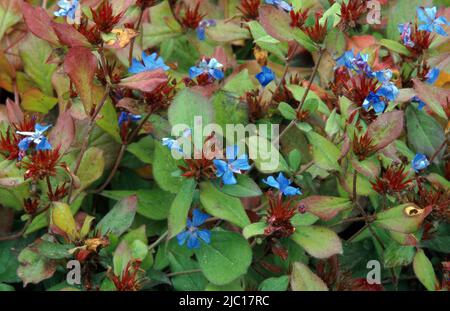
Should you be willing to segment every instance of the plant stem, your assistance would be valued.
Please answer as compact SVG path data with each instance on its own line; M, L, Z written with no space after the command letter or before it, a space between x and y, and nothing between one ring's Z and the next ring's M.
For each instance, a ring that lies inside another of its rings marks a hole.
M430 159L430 161L428 162L432 163L437 156L443 149L447 143L448 142L448 138L446 137L442 143L434 153Z
M161 243L166 237L168 235L168 231L165 231L159 238L148 247L148 250L151 250Z
M135 39L137 38L132 38L130 44L129 56L128 58L129 62L129 66L133 65L132 64L133 55L134 49ZM139 30L141 26L142 21L144 12L144 9L141 9L137 25L136 24L135 30L139 31Z
M188 270L184 271L174 272L166 274L167 277L171 277L183 275L196 273L200 273L201 271L201 269L191 269L193 270Z

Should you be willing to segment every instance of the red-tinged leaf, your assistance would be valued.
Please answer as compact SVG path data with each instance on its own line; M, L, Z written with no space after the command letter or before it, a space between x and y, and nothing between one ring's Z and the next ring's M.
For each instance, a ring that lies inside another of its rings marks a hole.
M68 149L74 140L75 134L75 128L73 119L69 111L61 113L58 118L56 124L52 130L49 136L49 140L53 147L60 146L60 151L63 155Z
M403 130L404 124L404 115L403 111L397 110L391 112L387 112L379 116L374 122L369 125L368 130L368 134L372 139L372 143L375 147L375 150L379 150L384 148L397 139L401 134Z
M379 284L369 284L365 278L359 278L355 279L352 279L349 286L350 286L349 290L356 291L384 291L384 289L383 285Z
M422 209L418 207L411 203L407 203L388 209L390 210L383 211L377 214L377 217L374 223L377 226L388 230L403 233L412 233L417 231L426 217L431 212L432 208L431 206L427 206L426 208Z
M38 37L51 43L56 45L59 41L57 36L55 32L52 27L52 21L46 10L41 7L35 7L29 4L24 2L22 10L25 22L28 28L32 33Z
M446 107L447 103L447 98L450 98L450 90L446 89L442 89L434 86L429 85L417 79L413 79L414 85L414 90L416 91L417 95L420 99L426 103L425 109L430 110L441 118L446 120L447 118L443 107Z
M425 254L423 250L419 249L416 254L414 258L413 265L413 269L416 276L428 291L434 291L439 289L439 284L434 271L432 263Z
M289 41L294 39L293 32L290 26L290 19L289 15L285 12L273 6L266 6L264 5L259 8L259 19L261 24L267 33L271 36L281 41Z
M52 26L60 42L64 45L71 47L88 47L91 45L86 38L80 33L71 25L52 22Z
M158 70L147 71L140 73L121 80L119 86L125 87L127 88L139 90L145 92L151 92L157 87L163 83L166 83L168 78L164 71L161 69L156 69Z
M89 49L82 47L75 47L70 49L65 58L64 65L64 70L69 76L76 88L83 103L86 112L89 113L93 104L92 101L92 92L94 75L97 68L97 59Z
M11 124L17 124L23 122L24 118L24 115L20 106L15 102L8 98L6 101L6 106L8 119Z
M112 233L116 235L120 235L126 231L132 224L136 213L137 207L137 195L133 195L123 199L117 203L103 218L97 225L97 229L101 230L102 234Z
M309 269L309 267L301 262L296 262L293 266L290 283L293 291L328 291L328 287L322 279Z
M304 206L307 211L315 215L323 220L327 221L333 218L340 212L347 209L352 207L352 202L345 198L326 196L311 196L302 200L301 200L299 204Z
M325 259L337 254L343 254L342 242L336 233L328 228L316 226L298 226L295 231L291 238L293 240L302 247L312 256L319 259Z

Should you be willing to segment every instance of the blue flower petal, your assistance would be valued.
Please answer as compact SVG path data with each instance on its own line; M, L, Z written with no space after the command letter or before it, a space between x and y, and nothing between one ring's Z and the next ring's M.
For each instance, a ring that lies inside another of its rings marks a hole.
M300 195L302 194L299 188L297 188L292 186L288 186L284 188L282 192L283 192L284 195L289 196Z
M24 151L28 150L29 146L33 139L32 137L27 137L23 138L19 143L18 146L20 150Z
M193 234L191 235L190 235L187 241L187 245L188 249L198 249L200 247L200 243L197 236Z
M209 244L211 240L211 232L208 230L198 230L198 237L202 240L207 244Z
M237 181L235 177L234 176L233 172L230 170L228 170L223 174L222 179L224 184L227 185L232 185L237 183Z
M426 168L430 165L430 163L426 155L419 153L417 153L413 159L412 162L412 168L417 172Z
M268 178L266 179L261 180L266 184L274 188L279 189L280 189L280 187L278 181L277 182L273 176L268 176L270 177L266 177Z
M209 215L205 213L201 212L201 210L197 208L193 210L192 225L195 227L197 227L203 224L209 217Z
M178 244L181 246L184 244L189 236L189 231L186 230L182 232L177 235Z
M215 165L217 172L216 171L216 176L219 177L223 176L229 169L228 167L228 163L222 160L216 159L214 159L213 162L214 166Z
M43 137L42 136L40 143L36 146L36 150L48 150L52 149L52 147L50 143L48 142L47 138Z

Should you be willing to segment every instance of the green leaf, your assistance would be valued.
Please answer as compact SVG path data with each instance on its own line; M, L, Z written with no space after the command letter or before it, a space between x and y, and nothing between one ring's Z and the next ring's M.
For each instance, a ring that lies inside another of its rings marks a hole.
M446 138L443 129L436 120L424 111L418 110L415 106L409 105L406 110L406 122L408 139L408 143L413 147L416 152L425 154L430 158Z
M232 185L223 185L220 179L215 180L213 183L217 189L226 194L231 196L238 197L253 197L263 195L259 187L253 180L253 179L243 174L238 174L234 177L236 177L237 183Z
M327 286L322 279L321 279L314 273L304 264L300 262L296 262L293 266L291 277L291 287L293 291L328 291Z
M317 111L327 116L330 116L330 111L326 104L322 100L316 93L310 90L307 95L305 102L302 108L303 109L314 113L317 108ZM288 90L292 92L292 94L297 101L301 101L307 89L298 85L291 84L287 86Z
M406 56L410 56L411 54L411 52L402 44L396 41L387 39L382 39L379 41L380 45L381 45L392 51Z
M400 245L396 242L392 241L386 249L383 255L384 257L384 268L392 268L402 266L406 266L412 263L415 252L415 247L411 246L406 246Z
M298 117L297 116L295 109L293 108L288 104L284 102L282 102L278 105L278 109L284 118L288 120L294 120Z
M224 91L232 92L238 96L241 96L245 94L245 92L252 90L254 86L248 72L248 69L243 69L243 70L226 80L226 82L223 88Z
M331 142L327 139L320 135L314 132L308 132L307 137L313 148L313 159L315 164L321 168L326 170L330 170L341 171L341 168L337 161L340 156L340 150Z
M70 244L60 244L51 242L44 240L38 240L37 247L39 253L47 258L52 259L59 259L68 258L73 256L73 254L69 252L69 251L75 247L74 245Z
M7 30L12 26L21 21L22 17L20 6L20 1L14 0L2 0L0 3L0 39L2 39Z
M155 143L154 139L150 136L146 136L139 140L138 142L130 144L127 148L127 151L131 153L144 163L149 164L153 162Z
M58 99L54 97L48 96L43 93L37 89L32 89L23 94L22 102L22 106L25 110L34 112L38 112L46 114L58 103Z
M143 48L147 48L155 46L164 41L174 37L179 36L182 32L182 28L175 19L172 14L169 3L170 2L164 1L157 5L150 7L150 19L151 23L147 23L143 24L142 31L143 31L142 40Z
M267 226L268 225L264 222L258 222L247 225L245 228L244 228L242 233L245 238L248 239L254 236L263 235L264 233L264 231Z
M257 44L260 48L269 52L275 55L280 59L284 60L287 52L287 46L282 44L278 40L267 34L263 27L256 21L251 21L247 23L247 24L250 29L251 34L254 39L255 44Z
M384 113L380 116L373 122L369 126L367 130L368 136L373 139L371 145L375 146L375 150L379 150L384 148L396 140L401 134L403 130L404 124L404 115L403 111L399 110Z
M228 221L242 228L243 228L251 223L247 215L241 202L238 198L230 196L220 191L210 182L202 182L200 185L200 201L207 213L214 216Z
M439 284L437 279L431 262L425 254L423 250L419 249L414 257L413 266L414 271L416 276L419 280L425 287L429 291L434 291L439 288Z
M176 176L173 174L179 170L178 165L182 165L183 161L179 160L175 160L172 156L171 151L166 147L162 145L159 141L155 141L155 147L153 163L153 175L155 179L158 184L163 190L168 191L172 193L177 193L184 179L182 176Z
M203 291L208 282L201 272L197 273L191 273L183 275L176 276L171 279L173 286L175 290L184 291L193 291L191 290ZM176 272L180 272L192 270L199 269L199 264L194 260L189 258L189 256L184 256L174 252L170 252L168 255L171 271Z
M121 276L124 270L128 263L132 258L131 250L127 241L122 241L117 247L114 252L113 257L113 270L115 275L117 276Z
M387 28L387 38L393 40L400 40L400 34L398 30L398 24L412 21L411 19L416 13L416 8L419 6L426 6L426 1L422 0L398 0L395 2L389 2L389 7L387 13L386 20L388 21Z
M423 221L426 217L431 211L431 206L421 209L412 203L407 203L391 208L388 210L378 213L374 225L390 230L403 233L412 233L418 230ZM411 213L408 209L412 209ZM418 212L416 214L412 213L414 212Z
M96 147L89 147L86 151L82 159L77 175L80 181L80 188L76 189L80 192L88 187L98 179L102 176L104 170L105 162L104 157L103 150Z
M214 112L210 101L205 97L186 88L179 92L175 97L169 108L168 113L169 122L170 122L172 126L184 124L191 129L194 129L194 117L201 117L202 123L204 125L213 123L214 117Z
M19 263L19 268L17 269L17 273L20 278L25 286L30 283L37 284L46 279L52 277L56 270L56 262L47 258L40 254L36 248L36 244L33 243L21 251L18 257Z
M206 37L214 41L223 43L232 42L238 40L243 40L249 38L249 32L246 28L239 25L235 23L229 21L217 20L216 22L216 26L206 28L205 33L206 31Z
M349 199L345 198L328 196L311 196L300 201L300 204L304 205L307 211L317 216L326 221L330 220L336 216L340 212L352 208L352 203Z
M323 227L313 226L301 226L296 228L296 230L291 237L294 241L304 248L311 256L321 259L324 259L336 254L342 254L342 245L341 241L335 232Z
M246 240L237 233L229 232L213 231L211 234L211 242L208 244L203 244L200 248L195 250L195 253L202 271L206 278L212 283L218 285L223 285L228 284L247 272L252 260L252 252L250 247Z
M294 171L297 171L299 168L301 163L302 155L301 157L301 152L297 149L293 149L288 155L288 160L290 168Z
M443 120L448 120L447 116L443 108L446 104L446 97L448 96L445 90L429 84L423 82L418 79L413 79L414 86L414 90L419 98L425 102L427 107Z
M293 39L296 41L306 49L310 52L314 52L318 50L317 44L304 32L298 28L294 28L296 29L292 29Z
M69 206L67 204L60 202L53 202L51 209L51 220L52 224L59 228L62 231L67 234L67 235L71 240L75 240L78 236L78 232L77 230L75 221Z
M340 128L341 120L340 115L338 114L336 109L334 109L328 118L326 123L325 130L325 131L329 137L331 137L335 134L339 132Z
M170 207L176 195L158 188L152 188L152 189L126 190L104 191L100 194L106 197L116 200L119 200L132 195L136 194L138 198L137 213L141 215L150 219L158 220L162 220L167 218L169 213Z
M278 277L273 277L266 279L262 282L261 283L258 288L259 291L286 291L289 285L289 276L285 275Z
M228 139L233 139L237 130L238 130L240 126L243 126L248 123L248 109L246 105L240 99L236 97L236 94L227 92L217 91L214 95L212 100L212 104L215 114L215 124L219 125L219 128L214 129L218 137L223 136ZM227 133L227 125L235 125L235 131L232 133ZM228 138L228 134L234 135ZM202 124L206 125L205 123Z
M23 62L25 72L32 80L41 89L43 93L49 96L53 96L52 76L57 68L57 64L48 64L47 60L52 52L52 49L46 41L41 40L30 34L20 45L20 55Z
M260 172L268 174L282 171L285 172L289 171L289 168L284 158L279 152L276 147L263 136L252 136L248 138L249 158L253 160L256 167Z
M96 124L113 138L114 138L116 142L121 143L122 141L119 133L119 129L117 115L115 108L109 97L100 111L98 119L96 119ZM98 102L102 101L99 95L103 96L103 89L97 90L97 93L93 93L94 101Z
M15 291L15 288L12 286L8 284L2 283L0 283L0 291Z
M119 236L127 230L132 224L136 213L137 205L137 197L134 195L123 199L116 204L102 219L97 225L96 228L101 230L101 234L104 235L110 233L112 233Z
M189 178L184 180L180 188L178 193L172 203L170 209L168 217L168 221L169 239L175 236L183 230L186 226L187 219L188 215L194 196L197 185L196 179Z

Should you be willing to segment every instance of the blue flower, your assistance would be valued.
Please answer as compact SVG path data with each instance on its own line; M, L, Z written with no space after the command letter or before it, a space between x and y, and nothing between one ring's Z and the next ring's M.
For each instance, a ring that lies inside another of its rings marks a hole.
M63 16L67 16L72 19L74 20L76 16L76 12L78 8L79 4L79 0L59 0L57 4L60 8L60 9L54 12L54 15L58 17Z
M193 79L204 73L206 73L211 77L217 80L223 79L224 75L224 74L222 70L223 65L220 63L214 58L211 58L208 62L204 57L199 64L198 66L194 66L190 68L189 73L190 78Z
M51 126L52 125L45 126L39 125L41 124L36 124L35 127L35 131L33 132L27 132L17 131L16 133L23 136L28 136L24 138L19 142L18 146L21 151L27 151L31 143L33 143L36 145L36 150L50 150L52 147L45 136L43 135Z
M300 195L302 194L299 188L294 187L290 186L291 182L289 179L288 179L280 172L276 180L273 176L269 176L267 179L263 180L264 183L270 186L280 190L284 195L289 196Z
M140 115L136 115L126 112L123 111L119 116L118 123L119 127L121 127L123 123L128 122L136 122L142 119L142 116Z
M292 10L292 6L287 3L287 2L280 0L265 0L265 3L268 4L273 5L288 12L290 12Z
M418 110L422 110L426 105L427 104L418 97L419 96L415 96L411 98L412 103L413 102L417 102L418 104Z
M400 36L402 40L404 45L411 48L415 46L414 42L411 39L411 23L403 23L405 24L400 24L398 25L398 29L400 33Z
M430 163L427 157L423 154L417 153L413 159L412 162L412 167L417 174L420 170L422 170L426 168L430 165Z
M170 150L176 150L180 153L183 153L183 149L182 148L179 141L171 138L162 138L162 144L163 146L167 146ZM191 129L188 128L183 131L182 136L188 140L192 133Z
M440 69L436 67L434 67L427 73L426 78L427 78L426 82L430 84L434 84L437 80L439 76L440 72Z
M230 185L238 183L235 177L234 178L234 173L241 174L241 171L250 169L251 167L248 162L248 158L246 154L239 155L239 149L237 145L233 146L228 146L226 149L226 158L228 162L223 160L215 159L214 158L213 162L217 170L216 177L222 177L223 183L226 185Z
M384 96L386 98L390 101L394 101L397 97L399 92L398 88L392 83L390 81L389 83L385 83L378 89L376 94L380 96Z
M265 66L261 67L262 71L260 73L256 74L256 77L262 86L264 87L276 78L272 70L269 68Z
M131 67L128 70L129 73L135 74L147 71L150 71L155 70L160 68L166 71L170 69L164 62L163 58L162 57L158 57L157 53L153 53L150 55L148 55L144 52L142 52L142 61L136 60L138 59L133 58Z
M187 249L196 249L200 247L200 239L207 244L209 244L211 240L211 233L209 230L201 229L197 228L206 222L205 221L209 218L209 215L203 213L198 209L194 209L193 214L192 221L188 218L187 222L187 226L186 230L182 232L177 235L178 244L181 246L186 243Z
M201 20L196 30L198 39L202 41L205 40L206 37L205 32L206 28L213 26L216 26L216 21L212 19L209 19L205 20Z
M392 71L388 69L384 69L384 70L377 71L373 73L374 77L376 77L380 83L386 83L390 81L392 77Z
M336 67L341 67L343 66L349 69L353 69L353 65L354 55L353 49L343 53L341 56L336 59Z
M417 14L420 22L424 23L420 24L418 28L419 30L423 30L429 32L435 32L443 36L448 36L444 29L441 25L450 25L444 16L436 17L437 11L436 7L428 8L423 8L419 7L417 10Z
M362 106L367 112L372 107L374 110L376 114L378 114L383 113L386 108L386 104L384 100L382 99L378 93L373 93L371 90L369 94L367 97L364 101Z

